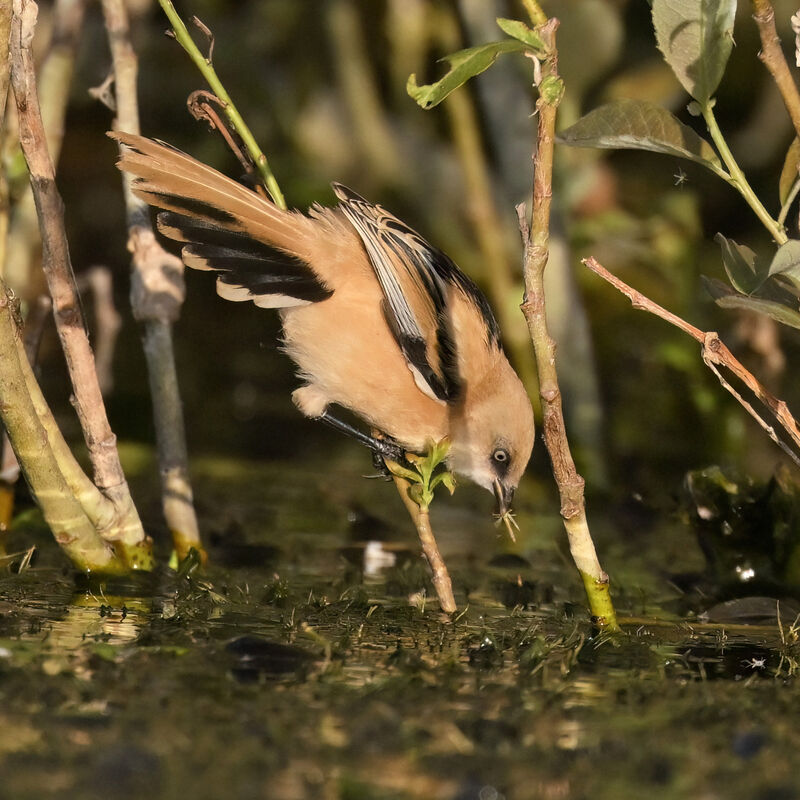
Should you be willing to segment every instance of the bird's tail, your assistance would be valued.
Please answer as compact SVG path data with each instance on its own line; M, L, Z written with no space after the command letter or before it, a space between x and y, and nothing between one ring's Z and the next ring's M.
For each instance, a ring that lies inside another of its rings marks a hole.
M257 306L278 308L317 302L330 296L331 291L308 262L314 245L315 231L313 221L298 212L283 211L262 196L180 151L162 143L136 135L115 132L108 135L122 145L118 168L135 175L132 192L148 204L159 209L158 226L162 234L183 244L182 257L186 266L217 272L217 292L228 300L252 300Z

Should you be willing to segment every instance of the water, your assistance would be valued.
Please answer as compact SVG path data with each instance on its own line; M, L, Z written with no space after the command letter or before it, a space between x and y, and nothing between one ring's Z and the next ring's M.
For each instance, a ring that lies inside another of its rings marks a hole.
M165 569L150 578L89 584L74 578L47 537L32 525L14 537L38 544L38 560L23 573L0 575L0 798L77 798L430 798L490 800L517 798L787 798L800 796L797 670L800 654L790 606L785 606L779 626L775 598L704 604L675 586L674 576L699 570L704 562L690 530L670 515L626 533L620 520L601 520L596 527L604 562L614 577L618 612L627 616L625 637L596 636L584 609L580 584L563 551L559 521L522 506L523 536L515 549L498 534L487 513L491 500L463 489L439 505L434 523L452 573L461 614L453 624L439 613L402 508L387 484L359 480L360 462L337 461L335 469L211 460L195 464L198 503L213 562L207 573L178 576ZM156 506L144 509L157 521Z

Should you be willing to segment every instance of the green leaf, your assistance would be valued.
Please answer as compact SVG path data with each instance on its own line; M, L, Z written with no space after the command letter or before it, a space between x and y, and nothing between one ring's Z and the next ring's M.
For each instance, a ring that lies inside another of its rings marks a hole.
M652 16L658 46L679 81L691 96L702 105L706 105L715 92L722 78L733 44L733 31L737 0L652 0Z
M786 154L780 177L779 186L779 197L781 205L785 205L793 186L798 179L798 166L800 166L800 139L795 137Z
M501 30L509 36L520 41L530 47L538 57L543 58L547 56L548 52L547 45L538 33L521 21L503 18L497 18L496 21Z
M796 240L789 240L780 247L776 253L769 267L769 276L781 275L791 281L795 286L800 287L800 241Z
M685 158L705 166L718 174L723 169L720 161L711 145L664 108L648 101L624 99L609 103L590 112L560 134L557 141L571 146L590 147L609 149L640 149Z
M508 39L462 50L444 57L441 61L447 62L450 66L448 73L436 83L418 86L415 74L410 75L407 84L407 92L422 108L429 109L440 103L453 91L470 79L488 69L502 53L525 51L529 47L522 42L514 39Z
M715 300L718 305L724 308L728 308L752 311L766 315L785 325L800 329L800 312L781 303L745 295L736 292L719 281L703 277L706 288Z
M756 267L757 259L755 252L748 247L737 243L733 240L726 238L722 233L717 233L714 240L721 245L723 265L731 283L738 291L748 295L753 293L762 284L765 277L759 274L760 270Z

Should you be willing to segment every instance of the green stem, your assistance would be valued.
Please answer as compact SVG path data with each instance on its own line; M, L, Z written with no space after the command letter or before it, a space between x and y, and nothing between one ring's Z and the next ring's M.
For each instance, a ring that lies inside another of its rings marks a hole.
M783 244L789 239L782 225L771 217L753 190L731 152L715 118L712 105L709 103L702 107L702 114L713 141L730 174L727 180L730 185L737 189L779 246Z
M539 4L538 0L522 0L524 5L533 25L537 27L546 24L548 17Z
M225 114L233 127L241 138L261 175L263 182L273 201L280 209L287 209L286 202L275 177L270 168L266 157L259 147L251 131L239 113L217 75L215 70L209 59L202 54L190 35L185 25L170 0L159 0L159 3L169 20L176 39L197 67L214 93L223 104Z

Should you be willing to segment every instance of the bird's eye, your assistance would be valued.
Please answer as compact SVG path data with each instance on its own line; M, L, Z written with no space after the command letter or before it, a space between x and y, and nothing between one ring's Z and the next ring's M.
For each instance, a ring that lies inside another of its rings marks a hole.
M507 464L510 458L509 453L505 449L499 448L492 453L492 458L495 463L499 465L503 464Z

